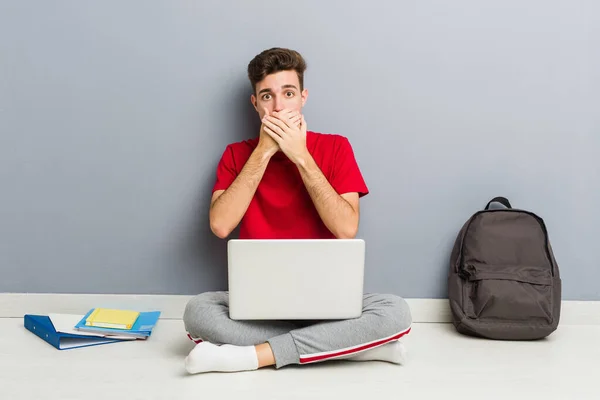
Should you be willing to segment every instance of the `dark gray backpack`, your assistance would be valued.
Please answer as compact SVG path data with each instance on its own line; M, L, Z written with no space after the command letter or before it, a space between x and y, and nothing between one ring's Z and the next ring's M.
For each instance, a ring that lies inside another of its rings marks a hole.
M451 255L448 282L449 300L455 328L462 334L500 340L527 340L544 338L557 329L560 317L561 303L561 280L544 221L532 212L512 208L509 201L503 197L496 197L489 202L484 210L475 213L463 226L455 242ZM503 204L506 208L490 210L490 205L495 202Z

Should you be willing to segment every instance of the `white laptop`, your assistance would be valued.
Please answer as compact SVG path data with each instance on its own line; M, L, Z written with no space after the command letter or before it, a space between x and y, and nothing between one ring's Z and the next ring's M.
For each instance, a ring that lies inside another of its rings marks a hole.
M236 320L308 320L356 318L362 314L365 254L365 242L361 239L327 239L321 240L303 239L255 240L234 240L228 241L228 260L229 306L230 318Z

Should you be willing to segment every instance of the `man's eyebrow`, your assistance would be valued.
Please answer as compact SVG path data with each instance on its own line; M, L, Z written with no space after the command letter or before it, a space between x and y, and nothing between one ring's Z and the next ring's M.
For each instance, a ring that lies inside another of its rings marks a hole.
M287 84L282 86L282 89L286 89L291 88L298 90L298 89L295 85L291 84ZM260 89L259 94L270 92L273 90L270 88L265 88L261 90Z

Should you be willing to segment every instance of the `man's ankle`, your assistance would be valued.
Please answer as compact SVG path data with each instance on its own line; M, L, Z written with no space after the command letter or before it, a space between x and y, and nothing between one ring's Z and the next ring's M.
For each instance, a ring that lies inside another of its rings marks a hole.
M261 368L266 366L270 366L275 364L274 355L269 343L264 343L255 346L258 362L258 367Z

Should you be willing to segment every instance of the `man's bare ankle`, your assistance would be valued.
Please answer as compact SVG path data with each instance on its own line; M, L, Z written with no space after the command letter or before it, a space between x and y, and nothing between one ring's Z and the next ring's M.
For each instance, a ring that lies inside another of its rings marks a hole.
M264 343L255 346L258 362L258 367L260 368L268 366L274 365L275 363L274 355L269 343Z

